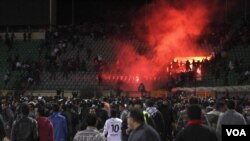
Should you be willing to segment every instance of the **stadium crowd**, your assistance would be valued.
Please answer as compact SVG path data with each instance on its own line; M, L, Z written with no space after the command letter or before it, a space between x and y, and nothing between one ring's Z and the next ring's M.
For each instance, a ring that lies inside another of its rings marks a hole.
M95 46L86 46L86 43L89 39L94 40L111 40L117 39L122 40L124 37L136 39L128 32L130 27L127 25L113 26L93 24L82 24L84 25L72 26L59 26L45 32L45 38L37 48L38 59L26 57L26 59L19 56L21 54L11 53L12 49L15 48L15 33L7 33L3 39L10 52L9 58L6 58L7 70L3 77L4 84L6 88L10 88L9 82L14 79L11 75L18 70L21 74L19 80L19 89L23 86L28 88L33 85L39 85L41 81L41 72L50 72L51 81L57 79L56 72L62 72L64 79L68 79L69 73L80 72L101 72L105 67L104 63L111 63L101 57L103 53L96 54ZM241 57L235 58L229 57L228 53L232 48L241 47L248 47L250 39L249 24L242 23L236 27L232 28L232 25L228 25L221 27L223 25L216 26L211 29L211 31L205 31L204 35L197 41L199 46L211 52L212 57L210 60L206 59L199 61L188 61L184 63L178 62L169 62L168 68L166 74L167 76L169 73L168 86L172 87L177 86L188 86L193 85L197 70L200 69L203 74L211 74L212 77L217 80L223 80L223 85L229 85L229 79L232 74L237 76L237 81L235 85L240 85L249 80L250 68L245 59ZM23 39L25 41L32 41L32 34L24 32ZM185 68L185 71L179 72L177 71L180 67ZM69 54L70 51L75 51L75 54Z
M250 119L248 107L250 103L246 97L234 97L210 98L200 99L196 97L190 97L186 99L176 96L164 98L140 97L142 98L118 97L107 97L87 99L77 97L71 98L67 98L59 96L53 97L15 97L7 96L1 98L0 117L0 140L9 139L12 141L32 141L36 140L43 141L114 141L173 141L204 140L214 141L221 140L221 125L228 124L250 124ZM20 71L24 72L21 78L22 81L31 85L34 83L39 84L40 78L40 72L45 71L51 72L51 79L56 79L55 72L62 71L65 78L67 78L69 72L82 71L87 71L86 61L93 59L96 63L95 71L100 71L100 57L93 57L91 48L85 47L82 44L84 36L89 36L94 39L106 38L106 33L99 29L91 31L79 31L79 33L77 28L67 27L59 27L54 30L46 32L45 38L38 50L40 60L34 61L32 58L25 61L20 60L19 55L11 56L7 59L9 70L4 77L4 82L6 86L11 78L11 71ZM222 71L223 73L224 85L228 85L228 79L229 71L233 71L239 75L239 79L237 83L240 84L249 79L249 66L242 65L243 60L236 57L234 61L226 57L226 53L232 48L237 45L247 46L249 43L249 30L246 26L242 26L239 30L233 31L221 31L208 35L200 42L204 46L211 46L215 47L211 61L205 60L202 62L192 62L193 68L201 67L204 72L212 72L214 77L219 79ZM190 65L192 63L187 61L185 65L186 73L178 75L169 86L176 86L188 80L193 81L196 70L191 70ZM85 48L87 57L80 59L80 53L72 58L65 58L58 63L60 56L69 50L75 49L80 50ZM12 51L14 35L10 37L6 35L5 45ZM24 35L24 41L26 41L26 35ZM175 67L179 67L178 62ZM89 29L80 27L80 29Z
M136 141L140 140L147 141L174 141L203 140L216 141L221 139L221 125L228 124L240 124L238 125L250 124L249 107L250 103L247 97L231 97L227 96L215 99L211 97L205 98L200 98L192 96L186 98L176 95L164 98L142 97L138 98L124 97L106 97L87 99L73 96L73 98L68 98L59 96L51 97L13 97L7 96L1 98L0 125L1 132L0 137L1 140L9 138L12 141L32 141L36 140L43 141L102 141Z

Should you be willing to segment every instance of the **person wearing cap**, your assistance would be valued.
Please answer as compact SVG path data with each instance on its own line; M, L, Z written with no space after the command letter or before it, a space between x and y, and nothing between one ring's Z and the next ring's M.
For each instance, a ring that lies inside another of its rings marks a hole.
M187 113L188 119L187 126L177 134L175 141L218 141L218 139L214 130L213 130L209 127L208 126L203 124L205 121L201 119L202 111L200 105L190 105L187 109Z

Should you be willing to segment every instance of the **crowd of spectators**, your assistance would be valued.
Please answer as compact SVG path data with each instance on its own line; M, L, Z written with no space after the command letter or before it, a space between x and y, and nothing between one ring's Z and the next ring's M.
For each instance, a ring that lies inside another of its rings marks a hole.
M20 72L17 83L13 85L23 88L28 88L33 85L39 85L41 80L40 76L42 72L49 72L51 80L57 80L56 72L62 72L63 79L68 79L69 73L80 72L98 72L97 76L99 83L102 83L102 72L105 67L106 60L103 60L101 53L95 54L99 52L90 46L86 46L86 38L93 40L108 40L111 38L116 38L120 39L131 37L129 31L130 26L125 24L119 25L110 25L86 23L86 24L74 26L60 26L54 27L45 32L45 40L42 40L40 45L37 50L38 54L37 59L33 58L22 58L21 60L20 54L10 54L6 61L8 65L8 68L3 77L5 87L12 87L8 85L11 80L13 80L13 72L18 71ZM211 51L212 58L199 61L186 61L185 63L176 61L174 62L170 62L166 74L168 76L168 80L167 84L170 89L176 86L193 86L197 79L197 71L202 72L202 77L206 77L206 74L211 74L209 77L216 80L223 80L223 85L229 85L229 81L230 75L235 74L237 75L237 80L236 84L240 85L249 80L250 68L244 57L232 58L228 57L228 54L231 49L237 47L247 48L250 40L249 31L249 27L246 23L235 27L231 27L234 25L227 25L222 28L219 26L215 26L209 31L205 31L204 35L199 39L198 44L202 47ZM10 52L15 45L14 43L15 37L14 33L6 33L5 38L5 43ZM31 32L24 32L23 37L24 41L33 39ZM184 67L184 71L180 72L176 71ZM73 51L75 53L69 53Z
M102 141L106 138L110 141L114 140L119 141L130 141L142 139L148 141L153 139L158 141L187 140L191 140L195 138L198 140L212 139L214 141L221 139L221 124L250 124L249 101L248 97L225 97L215 98L209 97L205 98L191 97L184 97L175 95L164 98L143 97L139 98L123 97L106 97L87 99L76 96L72 98L67 98L60 95L53 97L48 97L24 96L18 97L17 95L1 97L1 109L0 113L1 129L1 138L6 137L12 140L18 140L23 139L28 141L39 138L40 141L46 140L50 141L54 140L73 141L85 141L87 137L97 141Z
M62 72L63 79L68 79L69 73L82 72L97 72L98 81L101 83L102 79L101 71L103 70L103 63L102 56L98 54L93 55L94 49L92 46L85 46L86 38L94 40L106 39L109 35L113 35L117 38L126 36L129 26L125 24L117 25L118 24L113 25L86 23L86 24L75 26L65 25L67 26L56 26L50 29L45 31L45 39L40 41L40 44L37 48L38 56L32 57L26 57L21 54L16 53L12 53L12 50L15 46L15 34L13 31L10 36L8 32L5 34L4 41L5 45L7 46L10 53L8 58L6 59L7 67L5 74L3 75L4 87L7 88L24 89L28 89L33 86L39 86L41 81L41 72L49 72L51 80L57 80L57 75L56 77L57 72ZM23 32L23 42L31 41L32 37L32 32ZM18 73L14 79L13 75ZM15 82L10 84L10 81ZM70 52L74 51L74 53Z
M201 61L197 61L193 60L192 62L188 61L188 60L184 63L177 60L170 62L167 68L168 72L166 73L170 74L169 78L168 85L172 87L179 86L193 86L195 82L201 78L196 78L201 74L203 78L207 76L207 74L212 74L209 76L216 80L224 80L222 85L226 86L229 85L229 79L232 75L237 74L237 79L234 85L241 85L248 81L249 79L250 66L247 59L240 56L233 58L229 56L230 50L234 48L248 48L250 43L249 24L242 23L236 27L232 27L232 25L227 25L223 26L216 26L211 29L211 31L207 31L199 40L198 43L201 47L210 51L211 52L210 57L212 58L206 58Z

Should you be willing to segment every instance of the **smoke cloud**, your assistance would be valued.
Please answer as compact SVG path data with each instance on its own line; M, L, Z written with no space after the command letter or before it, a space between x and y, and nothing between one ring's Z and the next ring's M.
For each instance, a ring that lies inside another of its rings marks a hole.
M136 45L127 43L125 44L121 42L119 46L120 49L116 59L116 63L112 65L113 70L119 69L120 74L122 74L135 77L135 81L139 83L141 82L146 83L146 87L153 90L153 81L158 79L160 76L164 77L163 71L166 65L176 57L181 57L206 55L210 54L198 46L197 41L207 27L211 20L211 17L216 9L216 1L200 0L162 0L155 0L146 5L138 11L138 13L133 20L134 30L135 37L141 41ZM135 89L137 84L136 85L131 89Z

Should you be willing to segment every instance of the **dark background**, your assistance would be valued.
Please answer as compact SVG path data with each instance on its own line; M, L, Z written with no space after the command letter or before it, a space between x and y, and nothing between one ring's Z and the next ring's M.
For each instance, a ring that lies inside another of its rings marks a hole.
M102 22L109 23L118 23L129 22L133 16L135 16L137 10L144 5L151 3L152 0L55 0L56 8L55 12L56 12L56 25L75 24L81 24L85 22L102 23ZM0 26L26 25L49 25L49 0L0 0ZM228 5L227 22L233 22L237 19L245 17L249 17L250 5L250 0L228 0ZM221 9L222 13L216 15L220 18L213 17L216 19L225 20L226 13L225 2L227 0L220 0L221 4ZM247 8L246 13L247 15L245 16L245 4ZM170 0L168 1L174 1Z
M49 22L49 0L0 0L0 25L41 25L48 24Z

